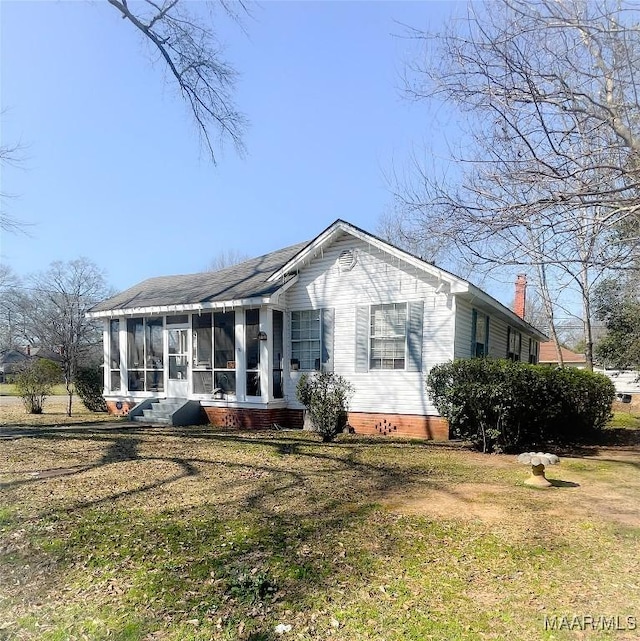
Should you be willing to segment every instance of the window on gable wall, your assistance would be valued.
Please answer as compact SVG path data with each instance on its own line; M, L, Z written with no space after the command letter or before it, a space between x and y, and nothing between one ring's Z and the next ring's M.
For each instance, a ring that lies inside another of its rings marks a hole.
M407 330L407 303L393 303L391 304L375 305L371 307L370 320L370 369L405 369L405 353Z
M489 338L490 320L489 316L473 308L472 313L472 327L471 332L472 336L471 349L471 357L485 357L489 355Z
M424 301L412 301L407 303L392 303L367 306L357 306L356 311L356 319L355 372L363 372L374 370L391 370L422 371L423 325Z
M331 371L333 367L333 340L334 308L321 308L323 309L291 311L291 363L292 369L307 370L317 370Z

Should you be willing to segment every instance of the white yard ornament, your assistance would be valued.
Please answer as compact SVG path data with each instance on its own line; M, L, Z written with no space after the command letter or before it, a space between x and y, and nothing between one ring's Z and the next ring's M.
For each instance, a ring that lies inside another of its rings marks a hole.
M531 476L523 482L527 485L542 488L552 487L552 483L547 480L545 476L545 466L558 464L560 460L558 456L554 454L538 452L521 453L516 459L519 463L531 465Z

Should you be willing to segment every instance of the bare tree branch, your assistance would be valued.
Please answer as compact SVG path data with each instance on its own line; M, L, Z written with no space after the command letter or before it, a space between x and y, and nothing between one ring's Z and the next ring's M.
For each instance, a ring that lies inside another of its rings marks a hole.
M593 288L612 270L630 267L639 248L638 235L626 233L625 221L640 215L640 117L636 79L640 62L640 28L629 3L594 3L583 0L502 0L469 4L465 20L451 23L442 33L432 34L413 29L408 34L423 46L423 54L407 73L407 93L411 99L426 101L441 100L459 110L469 145L450 159L455 179L444 180L420 167L410 182L398 185L396 195L403 212L404 233L415 238L440 239L471 264L486 269L530 266L546 310L551 334L555 336L552 291L575 292L582 301L587 362L591 363L592 333L591 325Z
M233 104L232 95L237 77L235 70L223 60L221 48L212 30L205 26L201 17L197 17L185 10L185 0L164 0L160 2L145 0L131 8L125 0L107 0L116 10L142 34L164 61L190 109L212 161L216 163L216 149L226 139L230 139L239 150L243 150L242 137L247 121ZM218 3L231 18L238 19L234 7L225 2ZM246 11L243 3L237 3L241 10Z

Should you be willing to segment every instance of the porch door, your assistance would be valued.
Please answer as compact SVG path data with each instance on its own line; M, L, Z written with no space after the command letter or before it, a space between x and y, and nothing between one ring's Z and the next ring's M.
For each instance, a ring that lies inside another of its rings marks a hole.
M167 389L167 396L174 398L187 398L189 393L188 372L188 328L170 328L168 331L168 357L169 371Z

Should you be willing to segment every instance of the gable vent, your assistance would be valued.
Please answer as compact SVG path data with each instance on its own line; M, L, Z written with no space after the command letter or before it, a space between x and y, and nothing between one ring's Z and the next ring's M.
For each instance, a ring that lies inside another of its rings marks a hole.
M357 261L357 255L355 250L348 249L341 252L338 261L339 268L340 272L346 272L352 270L355 265Z

